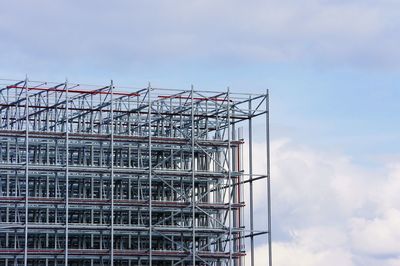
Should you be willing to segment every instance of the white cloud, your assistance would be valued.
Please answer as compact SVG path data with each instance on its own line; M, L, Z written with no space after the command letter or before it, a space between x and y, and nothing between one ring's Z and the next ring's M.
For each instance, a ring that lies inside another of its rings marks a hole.
M393 163L389 165L388 169L387 178L385 178L383 186L381 192L377 197L381 206L385 209L395 208L400 209L400 167L399 159L397 157L397 163Z
M273 226L274 250L274 266L305 265L400 265L400 210L398 193L400 186L400 166L396 163L387 162L378 167L373 168L369 166L355 164L349 156L316 150L296 144L288 139L280 139L272 142L271 146L272 158L271 176L272 180ZM266 259L266 246L260 246L256 256L259 260L258 265L264 265L262 261ZM254 145L259 148L263 145Z
M322 249L317 251L313 251L304 246L302 246L296 243L281 243L277 242L274 248L274 265L297 266L318 266L322 265L329 266L335 266L339 265L344 266L351 266L355 265L353 262L351 253L346 250L341 248L329 249ZM259 265L264 265L262 264L256 264Z
M358 218L351 219L351 233L352 245L356 250L365 254L381 256L400 256L400 210L396 209L387 209L385 212L383 217L376 217L372 219Z
M350 266L355 265L352 260L352 254L347 250L345 250L343 244L346 240L344 233L332 228L315 228L311 229L303 230L293 232L293 240L284 242L280 241L275 241L273 247L273 265L298 266L321 266L319 265L334 266L340 265L343 266ZM267 265L268 256L267 255L267 245L256 247L255 253L256 265ZM246 263L248 266L250 261L248 257Z
M375 174L353 165L351 161L347 156L324 153L319 151L312 150L306 147L296 146L288 140L284 141L280 140L272 144L272 171L274 190L275 207L284 211L279 214L290 221L300 216L305 218L298 221L299 226L303 221L307 223L314 222L318 224L331 224L332 222L339 223L350 214L357 210L362 209L369 198L369 187L373 185L370 181L374 179Z

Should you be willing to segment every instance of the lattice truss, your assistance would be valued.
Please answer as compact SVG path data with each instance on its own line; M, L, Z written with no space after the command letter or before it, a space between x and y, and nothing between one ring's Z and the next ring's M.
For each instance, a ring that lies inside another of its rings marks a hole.
M158 89L149 87L131 92L131 88L115 88L112 82L103 87L65 83L58 84L26 81L4 81L0 93L0 265L244 265L245 246L244 238L258 234L251 228L245 228L243 211L245 206L242 186L256 178L262 178L267 176L245 175L242 162L242 148L244 141L236 125L260 115L268 115L268 95L233 94L228 91L219 93L193 90L179 91Z

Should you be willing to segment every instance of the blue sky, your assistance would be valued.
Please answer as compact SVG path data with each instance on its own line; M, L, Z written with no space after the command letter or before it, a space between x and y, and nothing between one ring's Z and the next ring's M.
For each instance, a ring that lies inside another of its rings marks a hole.
M400 188L400 140L400 88L400 2L392 0L372 1L351 0L347 1L229 1L225 0L207 1L108 1L0 1L0 74L2 78L24 78L25 74L36 80L63 81L66 77L73 82L99 84L108 83L111 78L118 84L142 87L150 81L154 87L189 88L192 83L196 88L218 90L230 87L232 91L264 92L268 88L271 94L271 123L273 151L274 216L276 265L400 265L400 245L399 232L381 232L382 228L394 228L398 231L400 210L394 188ZM328 235L333 240L316 245L316 235ZM376 242L370 243L363 238L375 235ZM291 198L290 192L299 194L297 198ZM322 206L314 206L313 202L324 202Z

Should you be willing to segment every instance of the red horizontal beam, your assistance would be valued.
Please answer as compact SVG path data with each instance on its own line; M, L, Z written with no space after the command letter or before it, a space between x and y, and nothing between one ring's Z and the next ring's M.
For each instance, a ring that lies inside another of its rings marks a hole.
M110 250L106 249L101 250L97 249L74 249L68 248L68 254L77 256L82 255L102 255L102 256L110 254ZM51 255L64 254L65 250L63 249L28 249L27 253L30 255ZM190 252L180 251L163 251L153 250L152 253L153 256L168 257L184 257L190 255ZM148 250L139 251L137 250L122 250L114 249L114 254L118 256L148 256L149 252ZM220 258L222 259L230 257L228 252L198 252L197 255L204 258ZM25 251L22 249L0 249L0 254L12 254L14 255L23 253ZM232 252L232 257L236 258L240 257L245 256L245 253L241 252Z
M99 199L90 199L70 198L69 201L70 205L78 204L79 205L106 205L110 204L110 199L101 200ZM29 197L28 202L32 204L64 204L66 199L60 198L39 198ZM167 207L184 208L190 206L190 202L159 201L158 201L153 201L153 207ZM148 201L144 200L126 200L114 199L114 204L118 206L139 206L144 207L148 206ZM199 207L207 209L228 209L228 203L196 203ZM25 197L0 197L0 203L13 203L25 201ZM230 207L235 208L245 207L243 203L234 203Z
M224 98L206 97L193 97L193 100L211 101L221 101L223 102L228 101L228 100ZM192 99L191 97L187 96L176 96L173 95L169 96L158 96L159 98L166 99ZM230 102L233 102L231 99Z
M51 88L37 87L27 87L11 85L12 86L7 86L7 88L27 89L29 90L58 92L66 92L66 90L64 89ZM112 93L111 92L99 91L95 90L89 91L90 90L85 90L69 89L68 91L69 93L88 94L96 95L97 94L103 94L107 95ZM136 93L137 92L131 93L117 92L113 92L113 95L128 96L140 96L140 94Z

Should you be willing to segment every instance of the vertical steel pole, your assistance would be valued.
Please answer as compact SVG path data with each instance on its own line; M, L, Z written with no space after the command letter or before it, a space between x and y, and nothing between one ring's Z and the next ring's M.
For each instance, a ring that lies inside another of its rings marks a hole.
M227 156L228 178L228 207L229 229L229 237L228 235L229 243L229 265L231 266L232 264L232 210L232 196L233 188L232 190L231 169L231 127L230 123L231 118L230 113L230 90L228 86L227 91L227 122L228 126L227 131L228 137Z
M249 101L249 108L248 106L249 112L249 117L248 121L249 125L248 131L249 137L249 178L250 179L249 186L249 191L250 195L249 201L250 201L249 205L250 209L250 245L251 253L250 251L251 262L251 266L255 266L254 242L254 213L253 192L253 160L252 156L253 152L253 142L252 137L253 139L252 126L252 101L250 96Z
M65 91L66 97L65 120L66 118L65 125L65 142L66 140L65 147L66 147L65 152L65 190L66 188L65 195L65 214L66 212L65 219L65 266L68 266L68 253L69 231L69 100L68 83L66 79L65 86Z
M149 167L149 265L152 266L152 149L151 144L152 146L151 125L151 108L152 104L151 99L151 87L150 82L148 86L148 91L147 95L148 99L148 139Z
M270 178L270 139L269 118L269 92L267 89L266 96L266 140L267 162L267 186L268 208L268 242L269 262L269 266L272 266L272 247L271 226L271 199Z
M195 142L194 115L194 111L193 96L194 92L193 85L191 87L191 156L192 184L192 265L196 265L196 251L195 232L196 234L195 225L195 159L194 146Z
M114 107L113 96L113 88L114 90L113 80L111 80L110 89L110 107L111 105L110 114L111 118L110 123L110 156L111 156L110 160L111 174L110 172L111 178L111 187L110 185L111 193L111 228L110 232L111 236L110 251L110 265L113 266L114 264L114 118L113 111Z
M25 145L26 150L25 159L25 214L25 228L24 255L24 265L27 266L28 264L28 211L29 183L29 145L29 114L28 116L29 110L29 100L28 83L28 79L26 76L25 80L24 87L26 95L26 103L25 107L26 119Z

